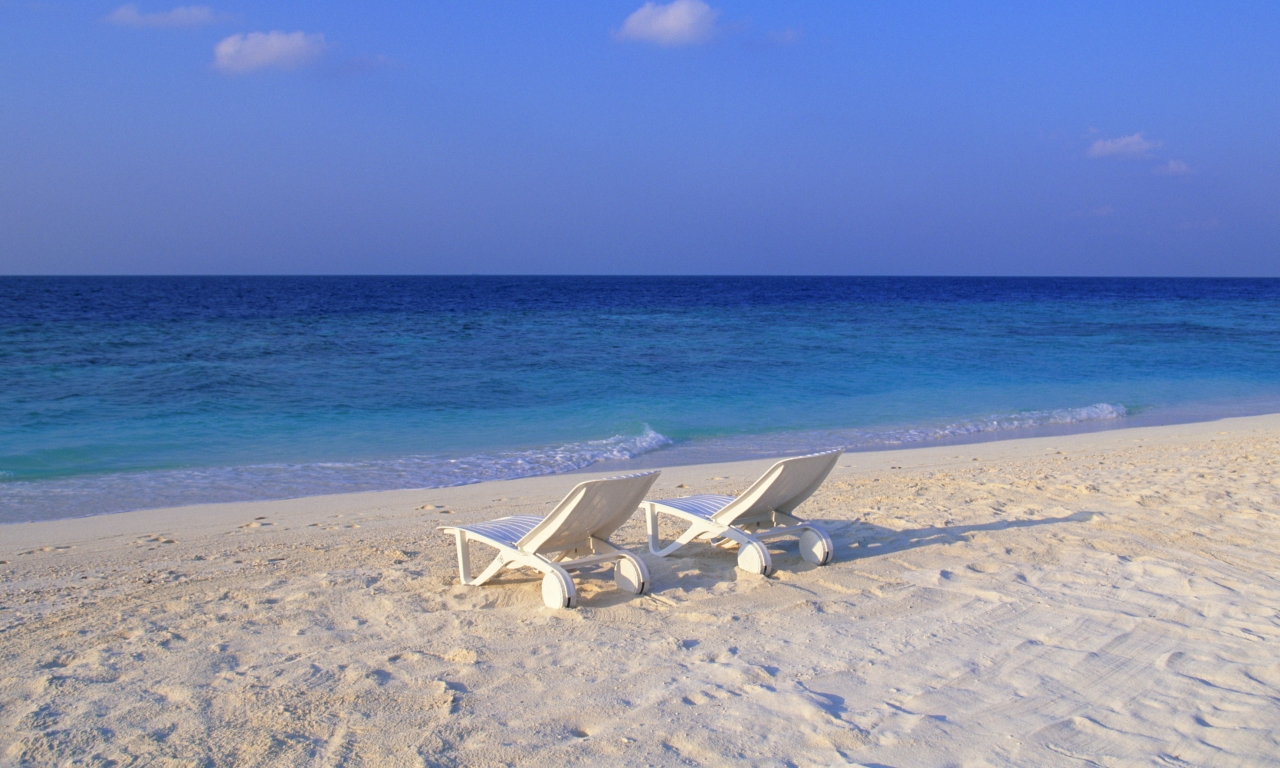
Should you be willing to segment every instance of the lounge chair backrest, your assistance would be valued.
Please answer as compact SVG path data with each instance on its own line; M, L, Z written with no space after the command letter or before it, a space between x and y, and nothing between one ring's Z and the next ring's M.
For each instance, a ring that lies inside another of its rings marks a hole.
M517 548L524 552L537 553L557 552L583 545L589 537L605 540L632 516L660 473L656 470L650 472L583 482L574 488L543 521L517 542Z
M729 525L740 519L749 520L776 510L788 514L815 492L835 466L843 451L840 449L782 460L775 464L749 488L723 509L711 516L714 521L723 525Z

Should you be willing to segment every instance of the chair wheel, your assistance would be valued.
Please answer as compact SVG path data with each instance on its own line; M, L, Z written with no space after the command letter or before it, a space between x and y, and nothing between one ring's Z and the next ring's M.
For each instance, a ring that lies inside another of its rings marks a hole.
M622 558L615 562L614 573L615 583L619 589L634 594L643 594L647 588L649 581L647 569L641 561L628 558Z
M576 607L576 591L570 578L558 571L547 572L542 581L542 595L544 604L550 608L558 609Z
M740 547L738 557L737 567L749 573L768 576L774 571L768 549L762 544L756 540Z
M804 560L819 566L825 565L830 561L833 550L833 546L828 535L823 531L812 529L805 529L801 534L799 544L800 552Z

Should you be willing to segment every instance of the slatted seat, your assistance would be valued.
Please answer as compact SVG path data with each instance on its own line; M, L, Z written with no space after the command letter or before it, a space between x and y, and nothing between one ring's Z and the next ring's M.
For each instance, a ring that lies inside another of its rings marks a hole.
M522 515L500 518L495 520L464 526L458 526L458 530L463 530L514 547L518 541L529 533L543 518L531 515Z
M703 494L666 500L658 502L668 508L679 510L709 520L718 512L733 501L735 497L711 494Z

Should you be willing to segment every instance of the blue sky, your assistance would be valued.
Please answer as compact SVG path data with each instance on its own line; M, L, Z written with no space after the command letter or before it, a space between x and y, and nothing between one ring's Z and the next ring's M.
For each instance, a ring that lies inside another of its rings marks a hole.
M0 274L389 273L1280 275L1280 5L1272 3L988 3L722 2L440 3L232 2L182 6L161 2L0 2Z

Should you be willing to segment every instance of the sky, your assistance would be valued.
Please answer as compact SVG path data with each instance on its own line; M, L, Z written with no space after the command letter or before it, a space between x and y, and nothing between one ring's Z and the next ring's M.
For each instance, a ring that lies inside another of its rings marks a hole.
M1280 3L758 2L723 0L544 2L220 2L0 2L0 274L715 274L1280 276Z

